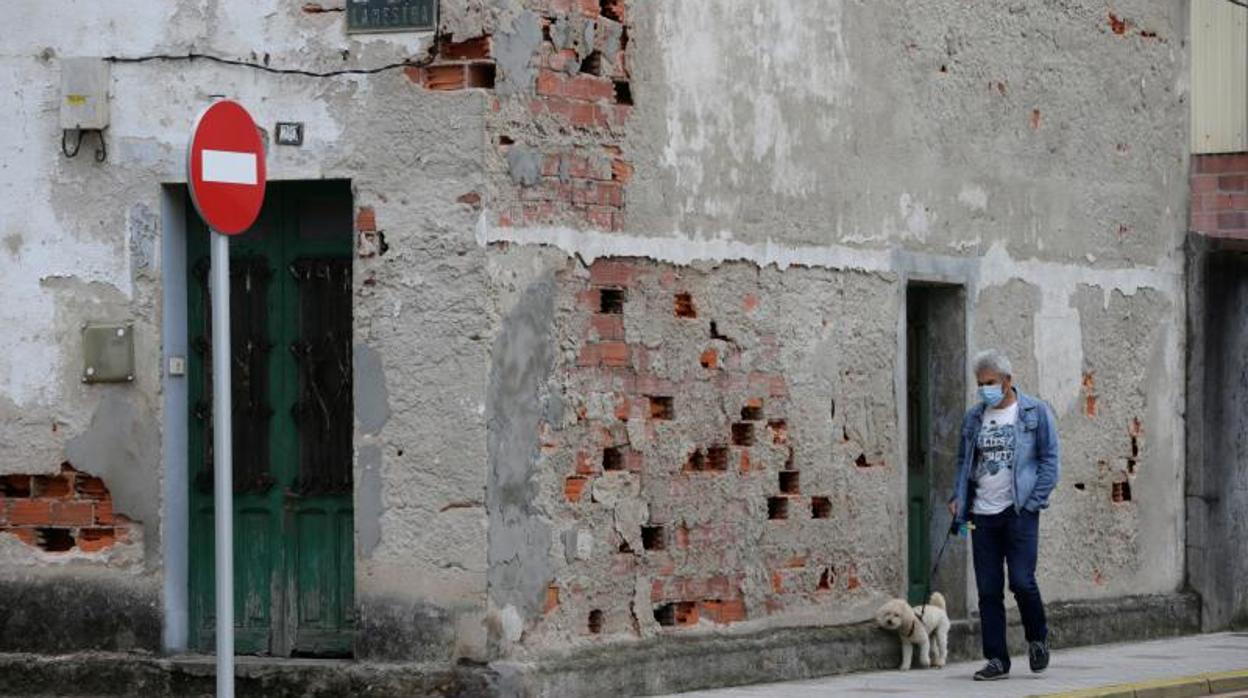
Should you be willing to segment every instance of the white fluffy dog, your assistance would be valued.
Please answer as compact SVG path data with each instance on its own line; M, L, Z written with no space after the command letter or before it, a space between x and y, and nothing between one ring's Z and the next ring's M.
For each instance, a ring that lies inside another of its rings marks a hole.
M946 664L948 634L950 626L944 596L935 591L925 607L911 607L904 599L893 599L885 603L876 613L876 622L881 628L897 634L902 644L902 658L900 670L909 670L911 666L913 646L918 645L918 657L920 666L926 668L930 666L942 667Z

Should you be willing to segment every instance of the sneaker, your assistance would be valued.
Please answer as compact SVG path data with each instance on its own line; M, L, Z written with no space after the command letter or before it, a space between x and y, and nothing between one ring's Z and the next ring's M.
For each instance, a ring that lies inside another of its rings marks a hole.
M1048 641L1033 641L1029 643L1028 653L1030 669L1033 673L1043 672L1049 664L1050 656Z
M994 681L1008 678L1008 671L1000 660L995 658L988 660L986 666L974 674L973 679L977 681Z

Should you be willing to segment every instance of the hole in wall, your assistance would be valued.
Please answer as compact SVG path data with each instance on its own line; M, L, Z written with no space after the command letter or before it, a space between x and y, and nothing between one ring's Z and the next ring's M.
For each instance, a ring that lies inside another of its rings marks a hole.
M602 632L603 624L603 613L600 609L595 609L590 611L587 624L589 633L594 634L599 634Z
M551 23L547 20L542 27L542 37L544 42L549 42L553 43Z
M7 475L0 478L0 494L9 497L29 497L31 493L31 477L27 475Z
M604 288L599 290L599 312L605 314L622 314L625 301L625 290L616 288Z
M626 539L622 539L618 547L618 552L623 553L629 554L633 554L634 552L631 547L628 543Z
M836 413L836 403L835 398L830 398L830 419L835 419Z
M1111 500L1116 503L1130 502L1132 498L1130 484L1126 481L1112 483Z
M763 419L763 408L762 401L758 399L757 403L747 404L741 411L741 419L744 421L759 421Z
M600 51L593 50L581 61L580 72L600 77L603 73L603 57Z
M642 541L644 550L665 550L665 530L663 525L649 525L647 526L642 526Z
M869 463L866 458L865 454L860 453L858 457L854 461L857 467L864 468L869 467Z
M830 518L832 508L830 498L825 496L812 497L812 518L817 519L823 519Z
M701 471L705 469L705 457L701 449L696 449L689 455L684 468L687 471Z
M728 337L719 333L716 321L712 320L710 323L710 337L714 339L726 341L731 341Z
M784 470L779 473L779 489L781 493L788 494L800 494L800 472L795 470Z
M495 87L496 71L495 65L490 63L474 63L467 66L467 86L471 88L477 88L492 89Z
M830 568L825 568L821 574L817 586L817 590L822 591L830 590L834 581L832 575Z
M617 22L622 21L617 4L618 0L599 0L599 11L602 16Z
M732 424L731 428L732 432L732 444L742 446L752 446L754 443L754 424L749 422L739 422Z
M604 471L618 471L623 469L623 457L622 450L618 447L608 447L603 449L601 465Z
M71 530L63 528L36 528L37 542L39 547L50 552L62 552L67 551L73 548L75 544L75 540Z
M1086 487L1085 483L1079 482L1073 484L1076 490L1081 491L1085 491Z
M505 135L499 137L499 146L509 146L514 144L514 138Z
M788 513L788 498L784 497L771 497L767 499L768 519L773 520L778 520L787 519Z
M677 317L688 318L696 318L697 314L693 302L691 294L686 292L683 292L675 294L674 305L674 312Z
M631 93L631 87L629 81L621 80L616 80L614 83L614 90L616 103L623 105L633 105L633 97Z
M650 396L649 399L651 418L657 420L671 420L674 416L673 398L669 396Z
M729 449L725 446L712 446L707 449L706 469L716 471L726 471L728 466L728 461Z

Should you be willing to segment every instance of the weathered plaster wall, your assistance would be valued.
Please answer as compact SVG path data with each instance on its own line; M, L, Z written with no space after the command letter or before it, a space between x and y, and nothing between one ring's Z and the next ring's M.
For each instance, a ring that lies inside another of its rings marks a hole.
M997 346L1012 355L1018 385L1052 403L1062 431L1064 476L1044 523L1041 580L1047 599L1079 599L1179 590L1183 581L1182 423L1184 328L1181 243L1186 210L1186 30L1182 3L960 5L936 1L899 4L848 1L814 4L689 2L628 5L627 65L632 103L619 153L629 164L622 209L607 225L533 207L536 216L486 210L478 221L477 241L494 248L498 265L532 264L514 248L539 246L589 265L590 287L626 286L623 327L587 306L555 314L561 353L552 380L564 393L564 428L544 427L538 460L548 463L532 524L565 531L552 536L545 612L512 624L511 637L528 647L582 643L583 636L640 637L659 631L653 613L668 601L679 602L677 618L743 620L727 628L866 618L871 600L901 592L904 569L904 478L895 470L884 487L892 496L856 512L851 536L880 546L857 598L807 599L777 609L764 586L744 581L770 574L757 513L768 497L739 474L698 478L681 470L689 449L722 431L720 403L739 397L689 388L694 337L673 318L670 282L693 286L692 296L724 316L725 288L752 293L767 308L791 284L808 283L799 310L778 318L741 317L725 335L749 343L775 336L779 374L796 382L822 354L808 333L818 332L815 309L890 326L862 365L842 357L846 370L872 375L863 393L885 401L863 433L884 442L883 461L897 468L904 458L904 368L898 366L905 281L951 281L967 288L967 351ZM623 372L674 372L674 398L708 406L646 430L620 405L621 379L598 375L595 361ZM663 490L686 481L704 509L731 522L748 552L703 557L670 546L673 528L688 514ZM559 171L505 149L512 185L541 203ZM828 288L864 274L885 284L868 303L844 305ZM515 120L502 122L508 143L548 137L585 145L586 139ZM662 525L669 548L620 553L635 524ZM787 410L812 415L834 393L789 386ZM620 257L643 283L595 282L593 270ZM795 444L819 442L823 425L789 415L788 438ZM550 270L563 296L584 292L583 267ZM839 472L842 454L814 451L800 470ZM625 472L601 472L602 447L620 447ZM686 585L670 599L663 595L672 557ZM855 500L864 486L844 479L831 496ZM735 496L750 504L734 511L719 498ZM725 617L721 597L745 602ZM620 483L596 500L598 483ZM521 612L537 603L530 588Z
M155 61L112 65L108 161L93 162L90 138L77 159L62 157L57 119L61 57L181 54L193 50L284 68L324 71L423 59L432 36L407 34L346 37L341 12L313 12L299 4L272 2L132 3L123 17L116 8L91 5L66 11L32 1L10 7L21 33L7 35L0 48L1 80L16 125L0 135L6 167L0 175L0 294L0 322L6 329L5 351L0 352L0 473L58 473L63 460L109 484L118 512L133 519L139 555L75 554L72 566L33 546L7 545L0 574L37 585L51 569L64 584L125 584L143 590L150 607L159 608L161 477L161 283L168 275L159 254L161 183L184 181L186 139L194 117L217 94L243 101L266 131L279 119L306 123L302 148L269 146L268 166L271 179L350 178L361 210L357 284L358 526L356 593L362 619L376 628L360 653L411 658L480 654L484 649L485 461L484 399L491 316L483 252L473 241L474 210L456 199L480 188L485 99L476 91L436 95L403 70L322 78L273 74L201 61ZM78 325L85 320L132 320L136 326L138 371L134 385L90 388L79 383ZM483 5L465 1L442 15L445 37L478 36Z

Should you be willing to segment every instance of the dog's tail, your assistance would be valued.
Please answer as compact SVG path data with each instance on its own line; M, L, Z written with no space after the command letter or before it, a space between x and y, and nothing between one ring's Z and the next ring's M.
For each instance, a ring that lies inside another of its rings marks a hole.
M945 610L946 610L946 602L944 596L939 592L932 592L929 602L929 605Z

